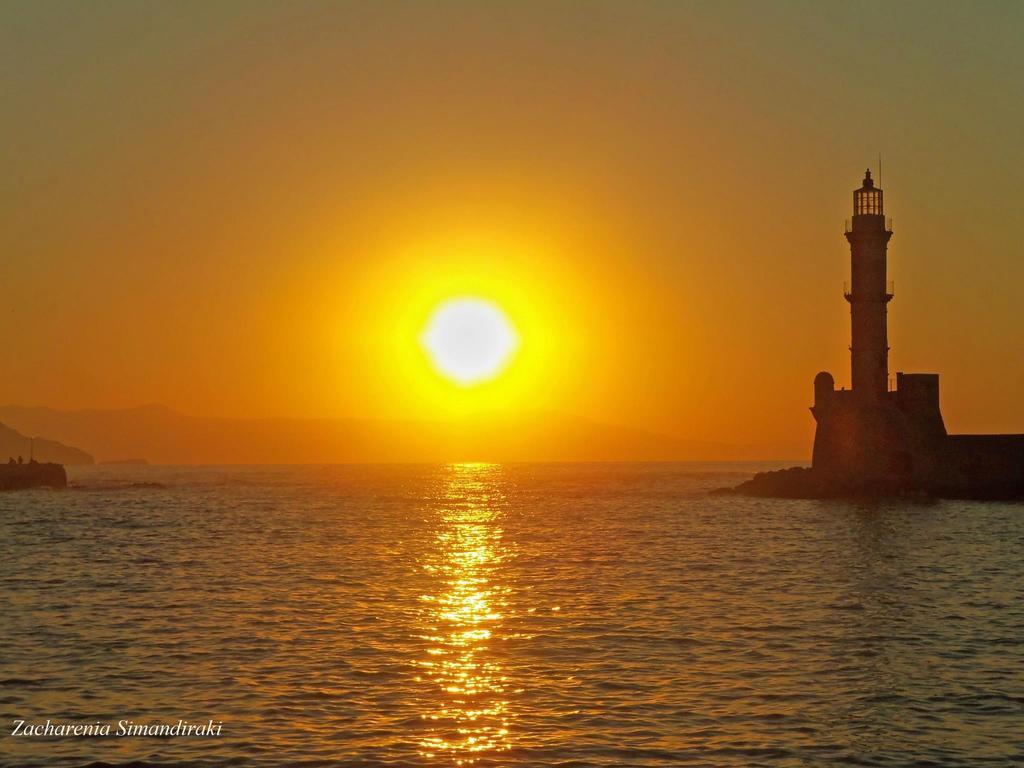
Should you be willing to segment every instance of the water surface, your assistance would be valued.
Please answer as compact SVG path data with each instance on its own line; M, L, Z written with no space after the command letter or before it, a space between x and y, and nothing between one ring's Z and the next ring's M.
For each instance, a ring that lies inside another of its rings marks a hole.
M962 502L853 504L711 497L706 490L748 477L754 466L693 464L597 465L97 468L73 471L74 489L0 494L0 760L13 765L116 765L705 766L1008 766L1024 764L1024 505ZM13 718L33 721L224 722L220 738L95 737L15 738L8 735Z

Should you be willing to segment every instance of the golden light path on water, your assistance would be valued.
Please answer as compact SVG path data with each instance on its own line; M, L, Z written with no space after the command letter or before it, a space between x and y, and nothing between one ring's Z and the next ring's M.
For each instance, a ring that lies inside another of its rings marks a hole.
M422 670L419 680L433 684L435 691L421 716L428 724L420 743L420 754L426 758L450 757L456 765L472 764L481 755L507 750L512 746L511 719L508 697L509 682L495 658L491 644L504 619L510 589L500 581L501 564L511 555L502 543L501 519L506 501L502 488L500 465L462 464L448 466L449 474L437 507L436 547L423 566L436 577L437 593L421 595L427 655L418 664Z

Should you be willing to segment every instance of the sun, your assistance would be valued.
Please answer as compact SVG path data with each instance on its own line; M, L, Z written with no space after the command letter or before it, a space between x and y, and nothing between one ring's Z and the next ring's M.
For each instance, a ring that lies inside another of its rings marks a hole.
M509 365L519 345L519 336L505 312L494 302L482 298L464 297L447 300L434 309L420 338L420 342L437 372L461 386L476 385L495 378Z

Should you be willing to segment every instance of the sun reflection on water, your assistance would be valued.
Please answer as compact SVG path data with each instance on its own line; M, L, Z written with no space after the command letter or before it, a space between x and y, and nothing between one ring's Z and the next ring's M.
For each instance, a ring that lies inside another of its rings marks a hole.
M449 466L447 480L436 507L437 521L436 546L423 567L436 575L437 593L421 596L427 657L417 662L422 671L420 679L436 685L421 716L428 725L420 742L420 753L427 758L448 756L458 765L471 764L481 755L511 748L508 682L492 646L508 608L508 589L500 579L500 565L510 554L502 542L501 518L505 507L501 465L461 464Z

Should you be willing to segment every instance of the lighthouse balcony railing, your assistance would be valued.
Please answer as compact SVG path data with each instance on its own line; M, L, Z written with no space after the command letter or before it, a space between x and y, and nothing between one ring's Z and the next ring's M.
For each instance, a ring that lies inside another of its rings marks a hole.
M843 296L848 301L854 301L854 292L848 281L844 281L843 286ZM887 284L887 290L883 297L885 301L891 300L894 296L894 281L890 280ZM860 298L860 294L858 294L858 298Z
M849 234L853 232L853 228L850 219L844 219L844 234ZM885 220L885 230L891 234L893 230L893 221L891 217L887 217Z

